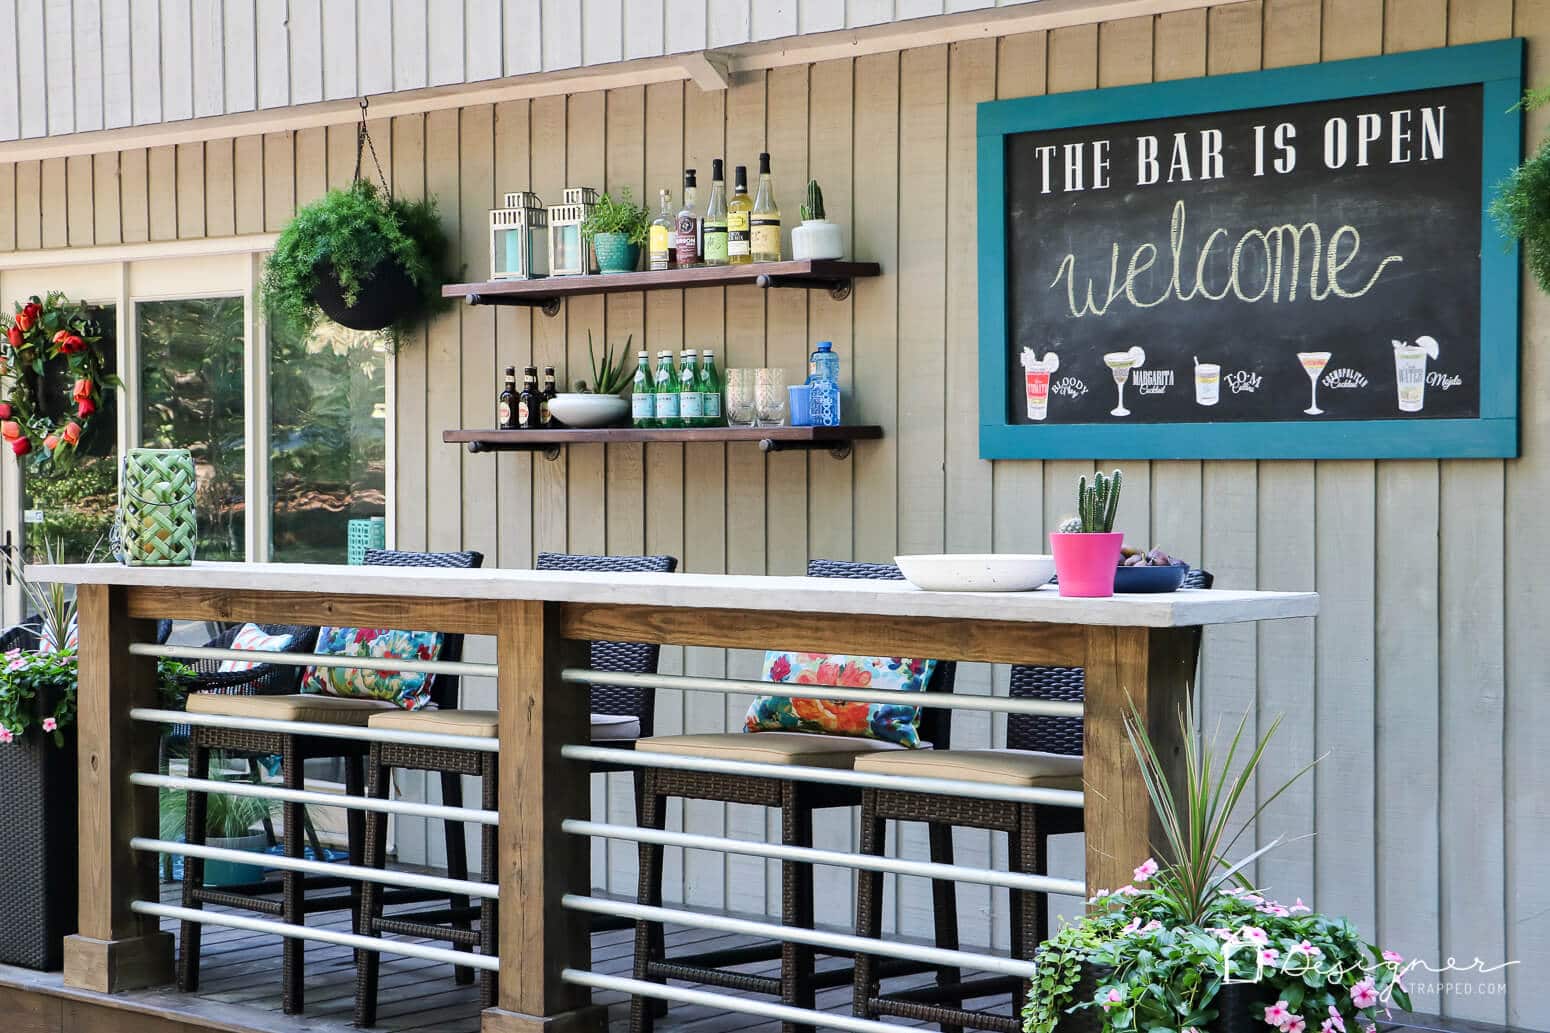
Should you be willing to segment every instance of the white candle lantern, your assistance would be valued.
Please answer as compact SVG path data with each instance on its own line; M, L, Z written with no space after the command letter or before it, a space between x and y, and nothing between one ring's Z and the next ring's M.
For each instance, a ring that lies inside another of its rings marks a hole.
M548 274L548 212L537 195L527 191L505 193L503 208L490 210L490 280L541 278Z
M598 193L590 187L565 188L563 195L563 203L548 207L548 218L550 270L554 276L583 275L591 272L594 264L591 245L581 232L582 223L587 219L596 203Z

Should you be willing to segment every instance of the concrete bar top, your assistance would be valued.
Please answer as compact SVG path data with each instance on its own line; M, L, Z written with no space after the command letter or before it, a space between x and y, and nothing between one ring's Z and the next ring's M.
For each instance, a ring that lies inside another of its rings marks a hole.
M1062 599L1054 586L1018 593L927 592L900 581L674 573L594 573L496 569L458 569L218 562L197 562L189 567L128 567L117 564L33 565L25 573L31 581L238 591L323 593L342 595L541 600L574 603L807 612L1138 627L1179 627L1315 616L1319 610L1317 593L1223 590L1185 590L1164 594L1117 595L1106 599Z

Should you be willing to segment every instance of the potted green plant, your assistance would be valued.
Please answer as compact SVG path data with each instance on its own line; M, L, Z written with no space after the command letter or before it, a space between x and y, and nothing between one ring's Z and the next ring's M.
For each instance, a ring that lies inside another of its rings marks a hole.
M792 256L798 260L839 259L843 254L843 241L840 226L827 220L824 205L822 191L815 178L807 185L807 200L801 207L802 224L792 229Z
M1038 971L1023 1011L1024 1033L1140 1033L1158 1029L1228 1033L1272 1027L1280 1033L1348 1033L1373 1027L1376 1011L1390 1003L1411 1007L1401 981L1405 960L1362 940L1348 920L1315 912L1300 900L1287 906L1256 892L1243 874L1250 863L1280 843L1280 838L1232 863L1223 860L1269 804L1312 767L1310 763L1260 800L1246 820L1234 821L1234 809L1247 795L1279 719L1239 762L1247 716L1242 718L1223 758L1196 738L1194 708L1187 704L1179 713L1185 748L1179 789L1170 780L1171 768L1159 757L1133 706L1125 727L1162 829L1169 858L1162 864L1147 858L1134 871L1132 884L1094 894L1087 915L1063 928L1036 952Z
M645 208L632 201L630 187L624 187L617 202L607 193L602 193L582 226L582 233L590 240L601 273L623 273L635 271L639 264L641 249L647 242L650 220Z
M39 585L25 579L22 563L8 550L0 559L20 586L36 620L5 631L3 638L9 646L0 660L0 811L6 818L6 834L0 837L0 871L7 873L0 885L0 916L4 916L8 934L0 939L0 963L42 970L56 969L61 965L63 938L75 931L77 912L77 781L75 720L77 683L76 602L67 585ZM189 669L173 661L160 661L163 681L183 677ZM47 563L57 560L57 549L46 541L43 550Z
M447 238L438 218L435 200L411 201L383 195L368 181L358 180L349 187L331 190L320 199L300 209L281 234L265 266L261 293L272 317L283 318L304 331L309 330L324 316L354 330L402 329L446 304L440 293Z
M630 382L624 370L634 334L628 336L616 359L613 349L605 344L605 353L601 359L596 355L590 329L588 334L592 381L577 380L574 391L557 394L550 402L551 414L565 425L578 428L594 428L620 425L626 421L630 412L630 402L619 395Z
M1077 493L1078 515L1065 521L1049 536L1061 595L1067 597L1107 597L1113 594L1115 577L1124 535L1112 530L1123 482L1122 472L1116 469L1110 479L1096 472L1090 486L1085 476L1079 478Z
M269 845L268 835L263 829L254 829L272 818L273 801L256 797L213 792L206 796L206 846L251 852L256 856L253 864L224 860L204 860L204 885L211 887L246 885L261 881L264 876L263 858ZM187 817L187 795L185 790L163 790L160 799L160 835L163 840L178 842L186 839Z

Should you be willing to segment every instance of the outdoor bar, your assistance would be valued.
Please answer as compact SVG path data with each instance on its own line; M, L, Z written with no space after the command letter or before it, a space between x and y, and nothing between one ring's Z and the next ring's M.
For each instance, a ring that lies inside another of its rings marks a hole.
M1550 777L1547 773L1550 441L1550 0L0 0L13 47L0 81L0 1033L888 1033L1550 1033Z

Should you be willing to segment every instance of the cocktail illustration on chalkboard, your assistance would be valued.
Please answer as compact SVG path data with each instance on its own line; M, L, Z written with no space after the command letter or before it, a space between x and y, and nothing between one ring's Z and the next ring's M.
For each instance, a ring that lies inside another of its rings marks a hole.
M1128 351L1105 353L1104 360L1114 378L1118 394L1116 406L1109 415L1124 417L1130 415L1130 411L1123 404L1123 388L1130 375L1131 370L1145 364L1145 352L1140 346L1133 346Z
M1297 357L1309 378L1311 390L1310 397L1310 406L1303 411L1309 415L1321 415L1324 411L1317 406L1317 387L1320 376L1330 360L1332 352L1298 352Z
M1392 341L1395 357L1398 407L1401 412L1418 412L1423 409L1426 380L1426 368L1428 358L1435 361L1440 353L1438 342L1430 336L1419 336L1414 343L1396 340Z
M1059 366L1058 354L1048 351L1040 360L1032 348L1023 348L1021 362L1025 372L1025 390L1028 419L1042 422L1047 416L1051 375Z
M1197 404L1204 406L1213 406L1218 403L1220 395L1221 369L1220 364L1210 363L1202 363L1194 356L1195 382L1195 395Z

